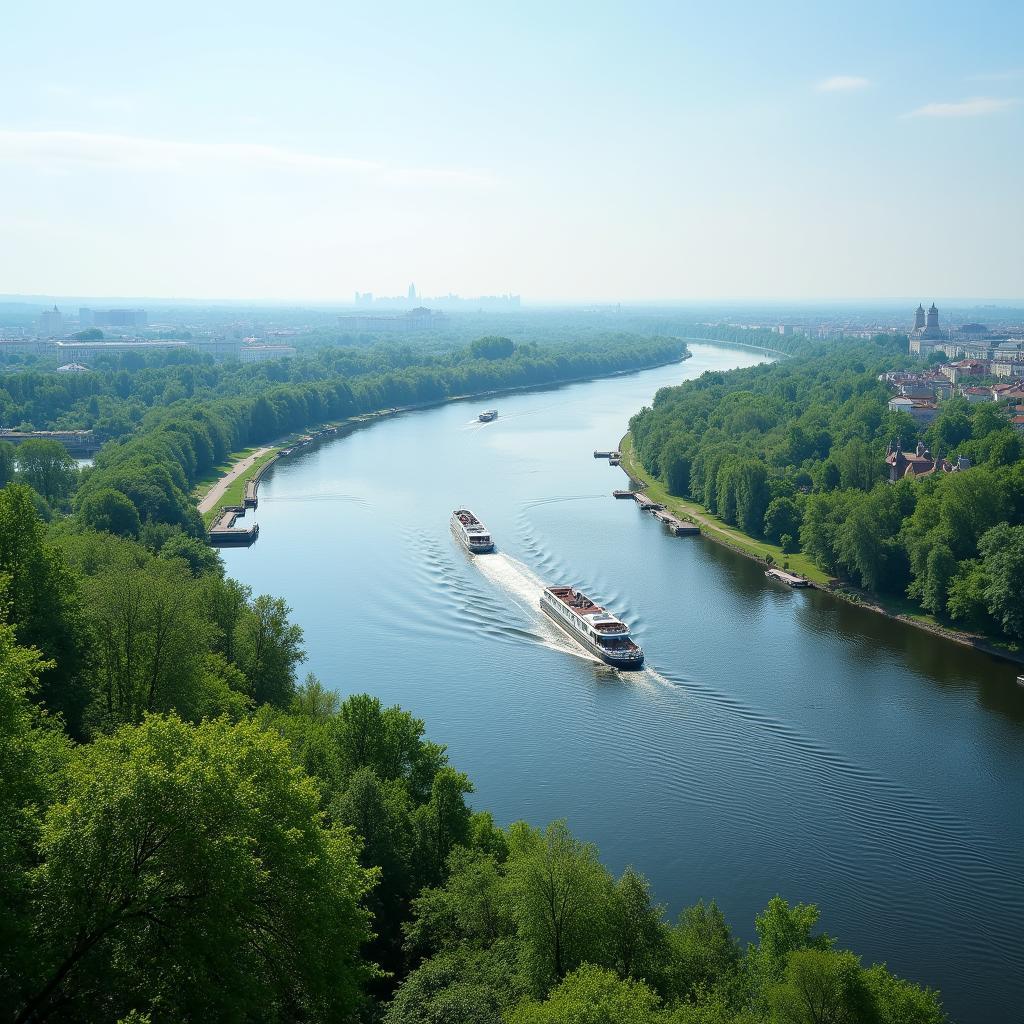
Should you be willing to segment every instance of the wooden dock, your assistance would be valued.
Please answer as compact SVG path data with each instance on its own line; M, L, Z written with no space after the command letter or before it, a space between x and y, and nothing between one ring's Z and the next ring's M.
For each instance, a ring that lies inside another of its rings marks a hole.
M240 546L249 546L256 541L259 531L259 524L254 524L247 528L235 526L236 520L245 514L246 506L225 506L211 528L208 533L208 540L211 546L217 547Z
M644 492L629 490L619 489L612 492L613 497L617 499L634 499L641 510L649 512L669 529L676 536L691 536L700 535L700 529L698 525L681 519L666 510L665 506L650 499Z
M808 587L810 584L808 580L800 576L778 568L772 567L765 571L766 577L780 581L793 588L801 588Z
M699 526L693 523L681 520L666 511L653 512L654 516L670 529L673 534L677 536L700 535L700 530Z

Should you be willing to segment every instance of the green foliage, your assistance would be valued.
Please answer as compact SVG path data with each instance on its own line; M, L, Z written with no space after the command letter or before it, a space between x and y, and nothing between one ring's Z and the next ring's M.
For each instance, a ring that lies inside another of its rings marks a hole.
M77 465L64 446L57 441L34 438L23 442L16 448L15 454L19 480L29 485L51 505L58 506L66 502L74 489L78 476Z
M528 1001L520 1004L508 1019L510 1024L651 1024L660 1018L657 1014L661 1002L657 994L641 981L620 978L612 971L588 964L575 970L553 989L544 1002Z
M39 866L32 875L36 960L28 980L23 1012L41 1017L57 1006L74 1019L113 1019L134 1010L151 1014L152 1020L238 1019L253 1013L267 1019L341 1020L355 1007L366 971L358 955L369 929L360 904L373 878L357 865L355 843L346 831L322 823L316 786L294 767L284 743L251 724L232 725L216 720L193 728L173 717L156 717L79 750L68 770L65 790L44 816Z
M972 469L886 483L885 447L898 436L907 450L919 436L917 426L905 415L887 411L890 392L878 375L906 364L889 339L876 338L873 343L812 346L803 342L793 359L705 376L659 392L652 408L642 409L630 422L634 448L647 470L661 477L670 492L703 504L711 512L755 538L763 536L790 554L800 550L826 573L878 595L909 596L927 612L1017 640L1023 628L1006 586L1000 598L979 562L979 543L986 531L1003 523L1024 527L1024 439L1010 427L1005 410L994 403L973 404L961 399L948 400L922 438L938 456L969 458ZM992 568L998 578L1006 578L1007 570Z
M138 510L131 500L124 494L109 487L91 491L79 504L78 513L83 525L92 530L110 533L133 538L138 537L141 525Z
M496 336L489 336L476 339L469 347L469 352L474 358L493 359L506 359L511 357L515 349L514 343L508 338Z

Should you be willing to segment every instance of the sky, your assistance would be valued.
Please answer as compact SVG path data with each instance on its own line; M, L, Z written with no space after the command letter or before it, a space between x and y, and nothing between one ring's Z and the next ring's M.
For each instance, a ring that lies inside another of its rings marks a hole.
M228 298L270 301L351 301L354 291L402 295L412 280L422 295L518 293L525 303L942 297L1021 298L1024 288L1024 6L1018 2L777 3L633 2L404 3L177 1L171 4L36 1L8 5L0 38L0 293Z

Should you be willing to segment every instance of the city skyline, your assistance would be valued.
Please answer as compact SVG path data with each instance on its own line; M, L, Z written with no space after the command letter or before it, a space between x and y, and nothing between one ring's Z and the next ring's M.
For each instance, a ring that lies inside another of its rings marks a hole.
M105 3L86 9L62 2L43 11L26 5L10 14L0 72L0 222L8 243L0 257L0 288L4 293L346 303L372 281L377 294L401 296L415 280L418 295L522 295L528 303L897 299L909 295L1018 299L1024 274L1019 169L1024 152L1024 68L1015 49L1024 21L1017 5L863 7L847 12L790 5L769 13L750 3L719 11L679 5L522 6L516 19L450 6L428 12L409 3L376 10L301 2L286 19L257 6L184 4L171 27L127 3Z

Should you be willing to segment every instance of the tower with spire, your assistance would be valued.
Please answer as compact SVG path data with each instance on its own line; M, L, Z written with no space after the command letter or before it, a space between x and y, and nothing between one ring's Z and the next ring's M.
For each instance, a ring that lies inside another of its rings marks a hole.
M944 335L939 325L938 310L934 301L926 312L924 308L920 302L915 312L915 322L913 330L909 333L909 351L914 354L927 355L944 339Z

